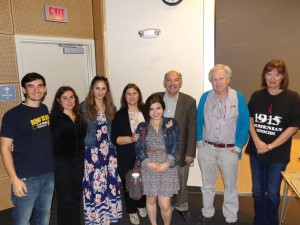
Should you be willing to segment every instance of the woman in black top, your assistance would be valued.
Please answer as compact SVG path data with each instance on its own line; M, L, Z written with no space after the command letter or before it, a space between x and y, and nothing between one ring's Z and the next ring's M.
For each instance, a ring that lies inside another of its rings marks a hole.
M262 89L253 93L248 104L250 115L250 138L246 149L246 153L250 154L250 161L252 176L252 187L254 202L254 209L255 213L253 225L278 225L278 210L280 203L280 187L282 179L281 171L285 170L287 165L290 160L290 153L292 140L292 136L296 133L299 127L300 115L299 95L295 92L288 89L288 74L286 66L283 60L275 59L268 62L265 66L262 73Z
M55 187L58 204L57 211L57 225L77 225L81 224L80 204L82 196L81 188L82 186L84 155L84 139L86 135L86 125L81 110L78 97L74 90L71 87L63 86L58 89L54 98L50 115L50 121L52 136L52 142L55 165Z
M133 168L136 158L134 147L134 142L139 139L139 135L135 133L138 124L145 121L146 114L144 110L144 104L142 100L142 96L139 88L134 84L130 83L124 88L121 99L121 105L120 109L116 114L114 119L112 123L112 141L115 145L117 150L117 157L119 173L122 181L124 193L124 197L127 211L129 214L130 221L134 224L139 224L139 218L136 211L138 211L141 217L147 216L147 212L145 208L145 195L138 201L131 199L128 192L125 187L126 187L125 175L129 170Z

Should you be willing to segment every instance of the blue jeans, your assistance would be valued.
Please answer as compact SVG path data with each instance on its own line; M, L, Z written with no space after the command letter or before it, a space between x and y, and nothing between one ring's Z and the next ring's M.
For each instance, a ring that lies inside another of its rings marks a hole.
M28 225L33 211L33 217L35 224L40 225L49 225L51 205L53 195L54 187L54 175L51 171L51 173L44 174L39 176L26 178L21 178L26 185L27 189L27 196L21 198L17 197L12 193L11 198L14 205L14 208L12 217L13 225Z
M250 156L250 161L252 173L252 182L253 184L252 189L254 201L254 208L255 214L254 218L253 225L279 225L278 216L278 211L280 203L280 187L282 179L281 171L285 171L287 164L286 162L277 163L267 162L263 162L256 159L255 156Z

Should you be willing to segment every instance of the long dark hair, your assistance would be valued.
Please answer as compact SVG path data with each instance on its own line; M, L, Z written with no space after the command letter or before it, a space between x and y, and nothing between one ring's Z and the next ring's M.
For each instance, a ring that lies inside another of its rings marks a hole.
M120 103L121 104L120 109L128 109L128 104L127 104L125 96L128 89L132 88L138 92L139 96L138 103L137 101L137 106L139 110L143 110L144 105L141 92L139 88L136 84L132 83L128 83L130 84L127 84L123 90L123 91Z
M106 77L102 76L95 76L91 82L89 89L89 91L85 100L87 108L87 115L90 120L96 120L97 113L96 109L95 111L96 105L95 98L93 90L95 84L100 81L104 82L107 88L107 92L103 100L106 107L107 113L108 111L108 116L110 120L113 120L115 112L115 107L114 105L112 96L108 79Z
M81 106L80 105L78 96L73 88L69 86L61 86L57 91L53 100L51 112L56 112L54 111L63 112L64 109L60 103L60 97L67 91L71 91L73 94L75 98L75 104L73 110L74 113L76 117L76 121L79 121L80 124L85 125L85 121L81 110Z

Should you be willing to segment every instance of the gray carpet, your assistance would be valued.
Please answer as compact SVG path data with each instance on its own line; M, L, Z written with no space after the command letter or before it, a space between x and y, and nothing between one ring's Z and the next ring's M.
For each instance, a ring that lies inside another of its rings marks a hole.
M197 225L197 219L201 214L202 196L200 192L189 192L189 205L190 211L192 215L192 221L187 223L182 221L180 215L174 209L172 220L172 225ZM253 216L253 201L251 196L239 196L240 208L238 213L238 217L239 225L251 225ZM296 198L291 198L288 212L287 213L284 225L300 225L300 200ZM222 208L223 194L217 194L215 198L215 204L216 212L214 217L210 224L211 225L222 225L226 223L222 214ZM12 209L7 209L9 210L0 211L0 225L11 225L11 218L10 220ZM56 215L55 211L56 205L55 198L54 198L50 225L56 225ZM127 214L125 212L123 218L115 225L131 225ZM142 225L151 225L147 217L145 218L141 218L140 223ZM163 224L161 219L158 214L158 224L161 225Z

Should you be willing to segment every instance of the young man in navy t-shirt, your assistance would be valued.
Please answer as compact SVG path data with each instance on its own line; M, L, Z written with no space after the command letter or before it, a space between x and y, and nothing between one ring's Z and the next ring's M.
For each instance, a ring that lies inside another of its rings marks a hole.
M49 225L51 204L54 188L54 177L53 173L54 169L52 152L49 113L47 106L41 103L45 96L46 92L46 85L44 77L37 73L27 73L21 81L22 91L26 99L22 103L6 112L3 117L0 138L0 148L3 162L11 181L12 189L11 199L14 205L14 210L12 218L14 225L25 225L29 223L32 213L34 213L34 220L37 225Z

